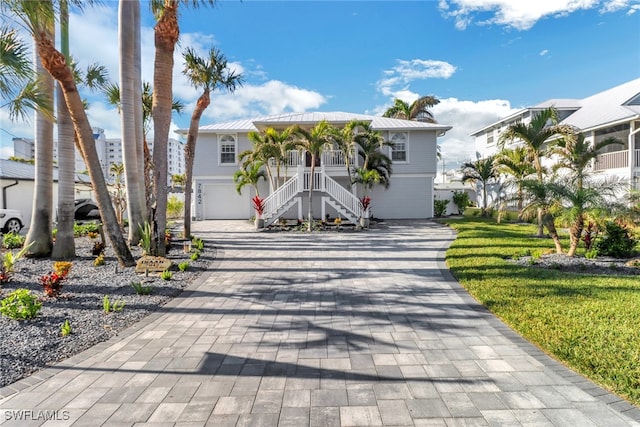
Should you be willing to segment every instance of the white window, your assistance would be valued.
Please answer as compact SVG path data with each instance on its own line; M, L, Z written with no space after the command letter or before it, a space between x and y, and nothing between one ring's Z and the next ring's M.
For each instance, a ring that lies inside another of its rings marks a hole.
M231 135L222 135L219 139L219 164L236 164L236 144L237 144L235 136Z
M494 130L492 129L488 131L487 132L487 145L492 145L494 142Z
M408 146L408 134L401 132L391 133L390 141L394 144L391 148L391 160L394 162L407 162L408 160L407 152Z

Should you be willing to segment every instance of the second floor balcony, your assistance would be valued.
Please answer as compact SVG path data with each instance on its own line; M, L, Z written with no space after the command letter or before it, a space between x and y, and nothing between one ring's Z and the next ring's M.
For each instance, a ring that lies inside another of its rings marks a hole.
M341 169L345 170L347 162L344 153L339 150L324 150L316 160L316 166L318 167L322 165L327 169ZM296 167L299 165L307 167L311 167L311 155L307 153L298 151L289 151L287 159L286 167ZM349 165L355 165L355 156L351 155L349 157ZM271 166L275 166L275 162L272 158L270 162Z

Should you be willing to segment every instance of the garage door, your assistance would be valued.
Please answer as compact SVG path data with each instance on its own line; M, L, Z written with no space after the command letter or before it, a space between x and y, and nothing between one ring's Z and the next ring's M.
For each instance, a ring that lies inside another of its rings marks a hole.
M242 195L238 195L233 184L208 184L203 186L204 200L203 199L204 208L203 219L247 219L251 217L249 195L249 189L245 188Z

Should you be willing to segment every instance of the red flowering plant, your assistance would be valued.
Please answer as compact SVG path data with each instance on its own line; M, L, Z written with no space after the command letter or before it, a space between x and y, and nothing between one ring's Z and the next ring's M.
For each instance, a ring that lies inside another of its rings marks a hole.
M363 211L363 217L368 217L369 209L369 208L371 204L371 197L367 196L364 196L360 201L361 207Z
M44 288L44 292L47 296L51 298L55 298L59 296L61 292L63 283L67 275L63 275L56 272L50 272L42 276L39 279Z
M264 205L264 198L259 197L261 196L256 195L256 196L252 198L252 200L253 208L256 210L257 218L262 218L264 211L265 206Z

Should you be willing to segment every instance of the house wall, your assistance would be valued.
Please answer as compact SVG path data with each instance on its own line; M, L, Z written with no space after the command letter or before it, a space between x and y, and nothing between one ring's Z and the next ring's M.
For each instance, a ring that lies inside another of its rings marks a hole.
M371 193L372 203L371 212L375 218L390 219L402 219L429 218L433 217L433 181L434 177L430 176L403 175L403 176L393 174L391 178L391 183L390 188L386 190L382 187L378 186L373 189Z
M25 229L29 227L31 223L32 213L32 208L34 197L34 181L30 180L19 180L19 184L6 189L6 204L8 209L16 209L20 211L24 220L24 225ZM57 182L53 182L53 197L51 203L54 208L57 204L58 190L58 186ZM0 187L4 187L13 183L15 180L6 179L0 180ZM55 210L53 220L55 221Z

